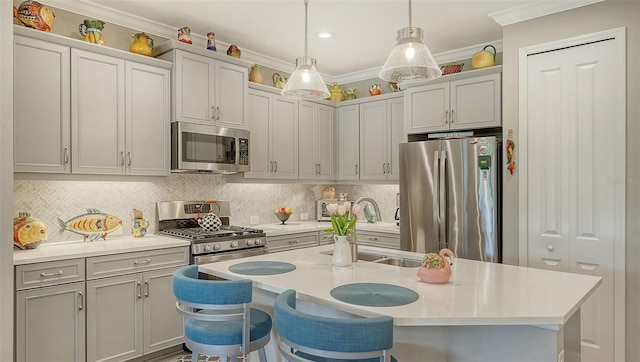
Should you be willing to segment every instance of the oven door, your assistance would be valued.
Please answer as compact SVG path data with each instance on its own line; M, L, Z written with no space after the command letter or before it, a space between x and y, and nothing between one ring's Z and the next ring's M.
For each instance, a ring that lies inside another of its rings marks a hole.
M171 136L172 140L171 161L172 172L192 172L197 171L206 172L232 173L249 171L249 131L245 130L218 127L180 122L172 122L171 127Z
M227 252L215 253L196 255L193 256L193 264L203 264L222 261L243 258L252 256L261 255L268 253L268 249L265 247L257 248L240 250L232 252Z

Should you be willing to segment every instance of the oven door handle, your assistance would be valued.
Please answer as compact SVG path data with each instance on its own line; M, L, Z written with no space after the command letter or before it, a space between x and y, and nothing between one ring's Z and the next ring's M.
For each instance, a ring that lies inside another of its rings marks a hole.
M197 255L193 255L192 264L203 264L207 263L223 261L228 260L238 259L251 256L260 255L268 253L267 247L259 247L261 248L246 249L238 251L230 252L221 252Z

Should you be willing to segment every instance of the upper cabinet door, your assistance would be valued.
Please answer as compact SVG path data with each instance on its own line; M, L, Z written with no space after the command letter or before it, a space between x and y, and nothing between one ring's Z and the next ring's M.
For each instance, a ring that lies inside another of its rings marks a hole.
M387 180L399 180L399 144L407 141L404 131L404 105L402 97L397 99L389 100L387 102L387 128L388 140L390 140L390 146L387 151L389 167L387 175Z
M488 127L497 127L501 125L501 74L497 73L454 81L450 83L451 92L450 129L468 129Z
M126 162L127 174L134 175L156 175L162 176L170 174L170 70L131 62L126 62Z
M14 41L14 172L39 172L70 173L70 74L70 48L68 47L15 35Z
M214 124L215 112L214 105L215 101L214 96L215 61L213 59L183 51L175 50L174 63L174 85L175 89L174 102L175 121L185 121L203 124Z
M388 143L386 133L387 115L386 100L366 103L360 105L360 180L373 180L386 179L386 175L388 167L387 162L386 150Z
M247 122L250 133L249 158L250 172L245 172L243 176L246 178L270 178L272 165L269 150L270 136L269 127L272 110L272 95L266 92L257 91L250 89L248 97L248 105Z
M334 156L333 135L334 131L333 122L333 115L334 111L332 107L318 104L316 107L316 125L315 129L316 151L316 161L318 165L318 178L323 179L334 179L334 167L333 160Z
M273 114L270 127L271 137L270 147L273 164L273 177L281 179L298 179L298 102L278 95L274 95Z
M421 133L425 132L446 130L448 129L449 109L449 83L437 83L439 84L427 85L418 87L411 89L405 90L405 106L408 113L405 128L408 133Z
M316 151L315 113L315 107L314 103L306 101L299 102L299 149L299 179L314 179L317 177L318 169L318 164L315 157Z
M338 144L338 150L336 160L339 180L359 180L359 143L360 145L359 131L360 127L359 106L357 105L338 107L338 114L336 140Z
M215 61L215 85L214 116L216 126L246 129L245 115L247 114L247 94L248 70L244 67L220 61Z
M125 149L125 60L94 53L72 49L71 54L71 98L72 140L72 168L74 173L99 174L124 174L126 158Z

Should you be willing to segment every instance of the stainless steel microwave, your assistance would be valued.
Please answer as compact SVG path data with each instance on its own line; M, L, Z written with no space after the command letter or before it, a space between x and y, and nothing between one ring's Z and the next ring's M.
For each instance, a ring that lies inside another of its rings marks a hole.
M335 199L318 199L320 200L316 200L316 216L318 221L331 221L331 218L329 213L326 208L326 205L333 203L342 203L346 201L338 201ZM352 201L348 201L352 203L354 202Z
M182 122L171 122L171 164L172 172L195 172L232 173L249 171L249 152L250 132L246 130L219 127Z

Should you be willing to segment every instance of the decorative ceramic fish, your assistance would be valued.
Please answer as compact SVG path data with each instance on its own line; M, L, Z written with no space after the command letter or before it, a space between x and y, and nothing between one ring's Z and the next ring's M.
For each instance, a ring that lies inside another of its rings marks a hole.
M45 224L39 220L32 217L30 213L26 212L20 212L18 217L14 218L14 247L22 250L27 249L34 249L39 245L41 241L47 239L47 228Z
M122 220L115 215L103 213L96 209L87 209L87 213L79 215L65 222L58 217L58 221L60 226L59 234L62 234L66 230L83 236L84 240L94 241L100 238L106 240L107 234L116 230L122 226Z

